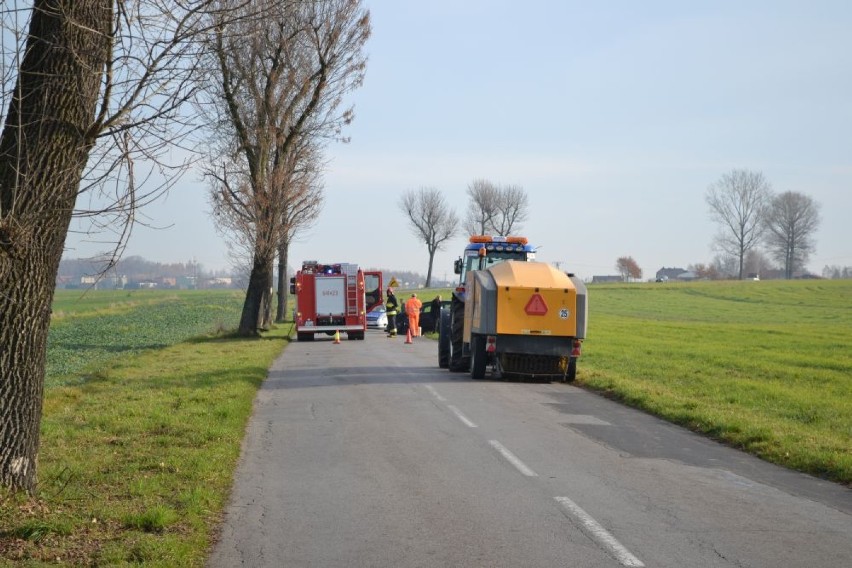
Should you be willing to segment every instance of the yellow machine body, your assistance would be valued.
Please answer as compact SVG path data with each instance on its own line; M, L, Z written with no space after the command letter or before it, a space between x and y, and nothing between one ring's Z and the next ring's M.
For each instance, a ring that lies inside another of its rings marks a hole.
M486 270L470 272L465 305L465 342L469 342L470 333L501 335L538 336L583 338L585 334L586 310L585 287L547 263L507 261L490 267Z

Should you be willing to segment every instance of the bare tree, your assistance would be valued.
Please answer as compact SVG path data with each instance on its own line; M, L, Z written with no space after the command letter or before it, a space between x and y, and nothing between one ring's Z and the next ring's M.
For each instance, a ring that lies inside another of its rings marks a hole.
M423 242L427 247L429 258L425 287L430 287L435 253L442 248L443 244L454 236L457 232L459 221L454 211L450 208L441 192L435 188L424 187L417 190L408 191L402 196L399 205L410 221L412 230L415 236Z
M312 145L314 139L340 138L341 129L353 119L352 109L340 110L342 96L361 85L366 65L363 48L370 34L369 12L362 8L361 0L317 0L313 2L281 2L277 0L254 2L263 8L262 18L247 17L227 24L218 22L211 40L215 63L209 103L220 127L217 131L224 143L212 156L208 173L220 198L222 216L233 215L253 237L251 272L239 328L241 335L253 335L270 324L273 263L282 243L288 242L284 223L292 219L290 207L298 207L292 187L298 167L306 162L299 149ZM312 188L310 184L301 183L298 191Z
M513 231L520 230L522 222L526 220L528 213L528 198L526 193L522 187L517 185L506 185L498 187L498 193L496 205L496 210L491 222L492 227L498 235L510 235Z
M469 197L463 228L470 235L491 233L499 235L510 235L513 230L520 229L521 224L528 216L528 197L521 186L513 185L496 185L485 179L476 179L468 187L467 193Z
M491 231L492 222L497 210L498 191L494 184L484 179L476 179L466 188L469 199L464 221L463 228L469 235L483 235Z
M818 204L810 197L797 192L788 191L775 196L770 203L765 216L765 220L767 232L765 241L770 254L777 261L783 265L786 279L791 279L796 270L803 269L811 253L815 249L814 234L818 227L820 221Z
M616 264L616 268L619 272L625 282L629 281L631 277L635 280L641 279L642 275L642 271L637 262L630 256L618 257Z
M167 186L145 186L159 166L169 166L161 157L191 126L182 116L183 105L192 94L192 79L198 70L197 44L193 40L212 2L200 0L147 2L98 0L38 0L2 3L3 106L6 110L0 136L0 485L31 492L35 485L47 337L56 275L72 216L75 212L115 230L111 266L127 239L140 206L160 193ZM140 157L155 166L142 167Z
M298 169L289 184L284 206L281 233L278 249L278 300L275 322L284 322L287 309L288 287L287 270L290 246L299 233L312 225L317 219L322 208L323 196L320 189L319 177L322 169L314 163L313 149L309 146L305 151L304 161L306 167Z
M717 249L738 259L738 278L742 279L746 253L758 245L764 229L763 216L771 191L770 185L765 179L762 173L735 169L721 177L719 181L709 187L705 198L710 210L711 217L722 227L715 239Z

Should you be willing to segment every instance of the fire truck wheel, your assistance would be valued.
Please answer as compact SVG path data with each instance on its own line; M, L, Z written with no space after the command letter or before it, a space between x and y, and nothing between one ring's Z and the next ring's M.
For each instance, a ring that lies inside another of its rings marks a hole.
M297 340L300 341L313 341L314 339L314 334L312 333L298 333L297 336Z

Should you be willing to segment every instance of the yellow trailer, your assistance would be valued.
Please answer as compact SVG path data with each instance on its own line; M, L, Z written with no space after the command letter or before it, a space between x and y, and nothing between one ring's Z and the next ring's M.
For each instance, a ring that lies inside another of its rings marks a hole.
M490 366L498 374L573 381L576 376L577 362L585 336L588 317L587 290L582 280L544 263L535 261L526 254L498 255L496 259L489 256L488 247L479 247L477 251L478 262L456 263L463 279L453 295L452 306L442 314L441 337L439 341L439 364L453 371L470 371L473 378L482 379Z

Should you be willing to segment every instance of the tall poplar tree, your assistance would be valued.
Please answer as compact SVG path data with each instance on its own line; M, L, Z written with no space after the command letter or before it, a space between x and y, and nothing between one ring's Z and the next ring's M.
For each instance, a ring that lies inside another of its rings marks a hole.
M0 484L15 490L33 491L37 477L37 458L45 372L46 344L57 271L73 214L99 217L103 225L114 229L116 239L106 267L122 250L139 207L159 195L159 190L148 191L137 180L140 157L155 167L187 125L180 111L192 92L190 79L198 69L194 38L202 14L211 6L213 0L196 0L148 2L140 0L34 0L20 3L8 0L0 4L3 32L2 71L2 132L0 136ZM86 196L86 212L80 209L81 196Z
M315 148L321 139L341 139L341 129L353 119L352 109L339 108L344 95L362 84L367 61L363 49L371 31L369 13L358 0L329 0L301 1L259 0L250 9L262 8L262 17L250 17L215 25L210 42L212 60L205 106L212 113L221 144L211 153L207 175L212 181L217 210L227 226L236 227L252 240L251 271L239 327L240 335L251 336L270 325L274 266L282 244L287 244L296 226L283 226L305 201L294 198L294 192L315 188L298 182L298 169L306 163L302 149Z

